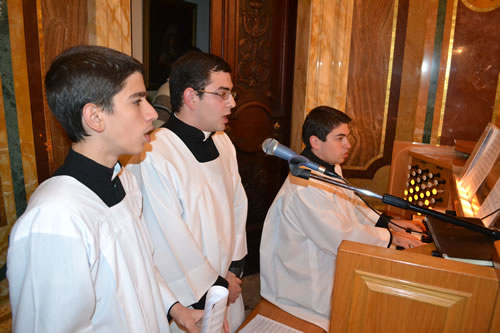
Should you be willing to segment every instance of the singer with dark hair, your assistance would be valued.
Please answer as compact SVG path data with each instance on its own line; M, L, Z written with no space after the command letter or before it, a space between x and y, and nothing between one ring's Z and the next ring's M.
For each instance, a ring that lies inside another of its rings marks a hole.
M247 253L245 228L247 213L247 198L239 175L235 149L228 136L223 132L235 102L229 64L217 56L201 52L190 52L179 58L172 66L169 81L173 114L164 126L153 133L151 145L147 145L143 153L133 158L127 166L138 178L144 195L144 214L155 245L155 261L174 294L183 305L201 309L204 305L207 292L212 285L226 286L229 291L229 323L233 333L244 320L244 310L241 289L244 259Z
M142 198L135 177L118 163L119 155L139 153L147 141L157 115L152 106L147 102L142 65L130 56L108 48L96 46L76 46L61 53L50 66L45 78L46 95L50 109L72 140L72 146L64 163L54 176L43 182L31 196L27 209L16 222L11 232L8 254L8 277L14 332L169 332L168 313L191 332L198 332L196 322L201 319L203 312L185 308L177 302L153 263L153 245L142 214Z
M260 249L261 295L266 299L291 314L328 330L330 318L330 299L332 293L337 250L342 240L350 240L388 248L393 243L405 248L422 245L420 241L406 232L387 228L389 219L372 210L358 197L351 191L311 179L307 180L289 175L276 197L269 210L264 223ZM341 164L346 160L351 146L349 142L349 125L351 118L344 113L328 106L319 106L310 111L304 122L302 129L302 135L306 149L300 154L313 164L324 166L327 174L342 176ZM412 226L415 230L422 231L422 225L416 225L409 221L399 221L403 227Z

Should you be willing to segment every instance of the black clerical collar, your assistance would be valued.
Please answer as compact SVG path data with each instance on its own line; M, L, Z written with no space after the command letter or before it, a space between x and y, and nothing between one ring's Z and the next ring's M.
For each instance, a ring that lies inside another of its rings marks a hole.
M199 163L209 162L216 159L219 155L217 148L214 143L212 137L213 133L205 141L205 134L200 130L183 122L174 115L161 127L169 129L177 135L184 143L195 157Z
M113 180L114 168L106 167L70 149L63 165L56 172L53 176L60 176L65 175L73 177L93 191L109 208L121 202L126 195L118 175Z
M311 161L320 165L321 166L325 167L326 170L332 172L333 174L337 174L335 170L335 165L330 164L324 161L318 157L312 152L310 147L306 147L300 154L304 156Z

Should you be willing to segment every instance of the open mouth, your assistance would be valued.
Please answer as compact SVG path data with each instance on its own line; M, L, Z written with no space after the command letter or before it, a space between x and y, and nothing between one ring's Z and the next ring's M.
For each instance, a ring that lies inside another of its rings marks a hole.
M153 127L145 133L144 136L147 142L150 142L151 140L151 133L156 129Z

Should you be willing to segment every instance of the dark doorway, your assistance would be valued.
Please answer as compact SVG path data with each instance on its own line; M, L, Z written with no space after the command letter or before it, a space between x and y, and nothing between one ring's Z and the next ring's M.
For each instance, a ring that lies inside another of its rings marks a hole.
M144 39L145 43L144 54L144 60L146 72L146 81L148 90L156 90L164 83L170 72L170 67L175 60L196 44L196 28L197 6L198 5L182 1L162 0L145 0L144 6L145 10L144 23Z
M263 224L267 211L287 174L288 168L286 162L264 154L260 146L266 138L272 137L284 144L289 145L292 99L297 5L297 0L242 0L234 1L212 0L211 52L221 56L232 65L234 88L240 96L234 109L226 131L236 147L240 174L248 197L249 208L247 222L247 232L248 250L246 275L259 272L259 248Z

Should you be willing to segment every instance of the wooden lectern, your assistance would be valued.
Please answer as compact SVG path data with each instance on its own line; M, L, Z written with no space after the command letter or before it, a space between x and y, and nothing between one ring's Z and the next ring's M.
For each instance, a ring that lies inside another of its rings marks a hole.
M434 245L430 244L416 249L401 251L397 251L349 241L344 241L339 248L337 259L334 289L332 297L332 312L329 332L475 332L500 332L500 296L499 291L500 267L498 259L500 252L500 241L495 242L496 254L495 262L496 268L486 267L448 260L431 256Z

